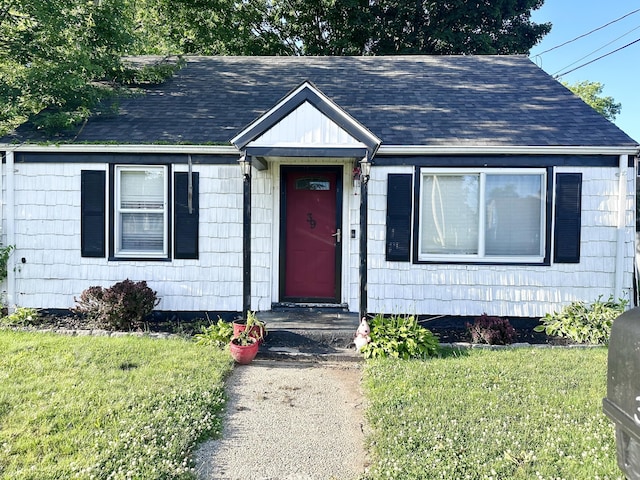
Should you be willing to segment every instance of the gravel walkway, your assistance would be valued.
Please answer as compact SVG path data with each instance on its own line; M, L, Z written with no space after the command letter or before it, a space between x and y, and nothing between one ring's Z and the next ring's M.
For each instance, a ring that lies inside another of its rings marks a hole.
M197 477L202 480L301 480L356 479L365 470L366 462L364 449L365 425L363 418L363 402L360 388L361 366L350 362L332 365L289 361L255 361L247 366L236 366L227 382L228 399L223 438L205 443L196 454Z

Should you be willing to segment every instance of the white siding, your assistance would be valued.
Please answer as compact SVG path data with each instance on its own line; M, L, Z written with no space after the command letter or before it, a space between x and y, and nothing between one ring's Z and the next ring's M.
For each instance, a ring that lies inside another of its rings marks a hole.
M135 281L146 280L151 288L157 291L161 301L157 308L161 310L203 310L238 311L242 309L242 181L237 166L220 166L198 165L193 168L200 174L200 258L196 260L173 260L169 262L139 261L110 261L106 259L82 258L80 252L80 170L107 170L106 164L74 164L22 163L16 165L16 252L16 301L19 305L43 308L71 308L74 304L73 298L92 285L108 286L128 278ZM186 167L181 166L176 169L186 171Z
M272 296L272 282L274 278L273 261L272 257L278 253L279 247L273 242L274 228L278 225L277 217L274 217L274 199L277 171L271 164L268 170L261 171L253 170L251 211L252 227L252 255L251 259L252 265L251 278L252 282L251 291L252 303L251 308L258 311L271 310Z
M200 176L200 219L199 260L143 261L110 261L106 259L82 258L80 252L80 170L107 170L107 164L18 163L15 176L16 301L19 305L43 308L70 308L75 304L73 298L92 285L108 286L125 279L146 280L162 299L158 309L172 311L240 311L242 307L242 179L237 165L194 165ZM368 310L372 312L463 315L540 316L574 300L592 301L601 295L606 298L614 291L618 181L616 168L573 167L557 168L556 172L579 172L583 174L581 259L579 264L560 264L548 266L425 264L385 261L387 174L392 173L413 173L413 166L401 167L374 167L369 185L368 268ZM359 279L360 193L354 189L352 178L353 159L270 159L267 171L252 171L252 310L270 310L272 302L278 302L280 165L311 164L344 165L342 299L353 312L359 308ZM625 292L630 294L633 278L635 178L629 169L625 241L626 269L623 276ZM180 164L175 170L186 171L186 166ZM3 203L3 222L7 213Z
M369 186L369 237L368 310L372 312L462 315L478 315L484 312L495 315L506 316L539 317L575 300L591 302L601 295L606 299L614 292L616 245L616 212L618 189L617 168L557 167L556 172L579 172L583 173L582 204L581 258L579 264L557 264L549 266L420 264L385 261L386 180L389 173L413 173L411 168L378 167L373 170ZM633 269L635 188L633 170L629 168L625 244L625 256L624 289L628 299L632 293Z
M271 147L278 146L320 146L324 147L337 146L350 146L365 147L362 143L354 138L343 129L308 102L304 103L259 137L251 142L250 146L267 146Z

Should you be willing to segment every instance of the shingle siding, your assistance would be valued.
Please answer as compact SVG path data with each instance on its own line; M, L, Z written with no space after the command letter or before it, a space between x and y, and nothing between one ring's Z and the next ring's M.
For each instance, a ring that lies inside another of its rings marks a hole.
M582 173L583 182L582 189L583 212L581 254L580 264L554 264L547 266L424 264L412 264L385 261L385 239L380 234L385 226L385 214L377 210L370 210L369 259L369 311L389 313L414 313L460 315L479 315L484 312L504 316L538 317L557 309L562 305L577 300L592 302L601 295L606 299L613 291L615 271L617 218L613 207L618 203L618 178L616 168L565 167L556 169L560 172ZM627 199L626 203L625 256L623 283L626 287L625 294L633 296L630 287L633 283L634 207L634 168L628 170ZM392 173L409 173L407 168L380 167L373 170L369 193L374 204L374 197L384 197L387 174Z
M82 258L80 254L80 171L100 169L98 164L53 164L29 163L17 165L16 184L16 242L19 259L16 274L16 301L19 305L50 308L68 308L74 305L73 298L92 285L109 286L124 279L147 280L151 288L158 291L161 301L157 309L171 311L192 310L241 311L242 275L242 204L235 199L241 192L242 184L235 166L198 166L200 181L200 199L209 207L200 209L200 260L173 260L169 262L129 261L109 261L105 258ZM34 192L35 183L40 193ZM48 204L41 205L43 198Z

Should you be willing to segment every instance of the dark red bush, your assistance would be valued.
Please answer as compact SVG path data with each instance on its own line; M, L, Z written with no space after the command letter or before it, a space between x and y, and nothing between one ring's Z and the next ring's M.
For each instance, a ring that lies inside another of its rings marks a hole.
M144 318L152 312L154 307L158 304L157 292L148 287L146 281L134 282L128 279L107 288L93 286L83 291L79 298L73 298L77 306L72 310L81 315L99 327L111 330L128 330L137 329L143 326Z
M476 317L473 324L467 323L467 328L471 335L473 343L484 343L492 345L506 345L514 342L516 337L516 331L510 323L508 319L495 316L489 316L485 313L480 316Z

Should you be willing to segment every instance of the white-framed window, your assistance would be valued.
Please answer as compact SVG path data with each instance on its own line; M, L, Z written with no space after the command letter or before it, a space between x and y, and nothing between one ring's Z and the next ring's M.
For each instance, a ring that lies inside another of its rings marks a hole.
M121 166L115 165L115 255L119 257L138 257L163 258L168 256L168 195L167 166L146 166L142 165L128 166Z
M492 169L472 168L466 169L422 168L420 178L420 208L418 250L419 261L471 262L476 261L515 263L529 262L534 263L544 262L545 253L547 169Z

